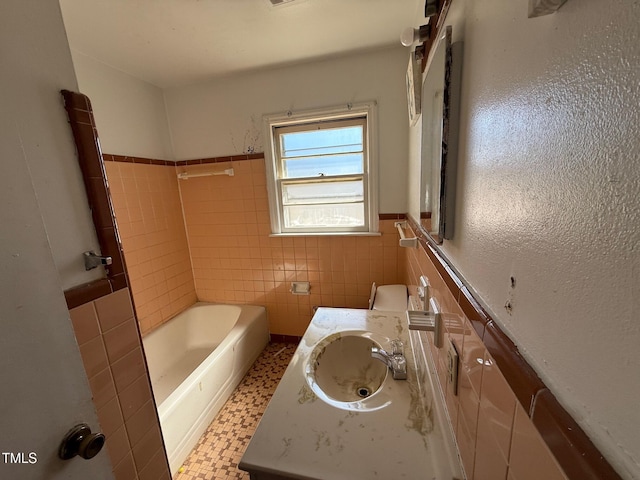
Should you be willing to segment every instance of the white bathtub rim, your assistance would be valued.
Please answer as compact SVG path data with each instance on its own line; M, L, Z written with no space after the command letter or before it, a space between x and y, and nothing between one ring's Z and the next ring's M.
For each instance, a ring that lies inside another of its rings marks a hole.
M179 407L182 399L189 394L191 388L198 384L207 373L210 366L228 350L233 347L232 340L236 341L242 338L242 332L235 328L232 331L228 336L229 342L225 342L219 346L204 359L187 377L180 385L178 389L173 392L157 407L159 416L161 420L166 416L172 414L175 409Z
M150 378L152 385L157 386L181 359L180 352L186 352L194 348L207 350L206 354L200 361L205 361L207 357L218 346L222 344L237 322L242 312L241 306L235 305L210 304L203 302L197 302L143 337L143 344L148 365ZM215 327L206 336L200 335L200 340L194 344L189 326L213 314L202 314L212 307L215 311L215 321L209 322L210 327ZM176 388L194 371L196 364L190 371L186 371L180 382L172 386L172 390ZM157 401L158 405L169 395L167 394ZM210 340L202 341L205 337ZM163 393L166 388L162 388Z
M168 459L171 472L173 473L178 471L185 459L193 449L193 445L199 440L206 431L210 424L222 408L230 395L240 382L246 373L247 367L243 366L244 368L228 379L220 390L221 393L211 400L208 404L206 408L189 430L182 440L176 447ZM257 352L248 364L252 364L259 356L261 352Z
M227 334L212 342L212 349L192 371L185 370L186 376L166 398L156 406L172 475L176 474L182 464L247 372L269 342L268 316L265 307L253 305L216 304L204 302L199 302L193 306L212 307L234 307L228 314L239 310L239 314L221 330ZM151 348L160 347L154 358L162 359L163 342L171 342L173 330L166 330L167 337L158 337L157 341L151 344ZM211 372L224 372L227 368L229 373L220 375L222 378L211 377ZM187 349L190 344L177 342L175 348L184 345ZM188 309L184 311L185 321L189 322ZM179 319L182 313L172 319Z
M240 314L231 330L224 339L185 379L180 385L180 388L176 390L166 397L157 407L158 415L161 421L166 416L170 415L179 405L184 396L188 395L191 388L199 382L207 371L210 366L218 358L223 355L225 351L234 346L236 342L242 338L246 331L246 326L262 313L266 311L265 307L250 305L237 305L242 308ZM210 304L203 302L199 302L194 305L220 305L218 304Z

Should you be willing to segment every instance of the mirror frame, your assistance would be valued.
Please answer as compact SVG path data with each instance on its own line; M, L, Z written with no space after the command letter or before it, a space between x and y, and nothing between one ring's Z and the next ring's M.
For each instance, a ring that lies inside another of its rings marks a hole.
M457 166L457 159L461 66L460 60L462 47L461 43L452 44L452 26L446 26L443 33L438 36L422 87L422 134L420 160L421 166L420 177L420 226L436 244L442 244L445 239L449 240L453 238ZM430 78L428 74L436 69L433 64L440 48L444 48L444 71L442 101L442 117L440 132L430 128L431 120L428 116L429 109L425 102L434 96L424 90ZM432 200L431 212L426 208L427 182L434 188L432 171L427 178L425 171L439 160L439 185L436 183L437 192L430 193ZM429 153L433 150L431 141L440 143L439 158L429 157ZM434 217L436 220L435 225L431 222Z

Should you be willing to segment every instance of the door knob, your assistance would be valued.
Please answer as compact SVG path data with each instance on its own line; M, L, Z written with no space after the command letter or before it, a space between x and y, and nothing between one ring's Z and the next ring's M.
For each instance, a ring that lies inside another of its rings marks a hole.
M90 427L86 424L79 424L72 428L65 436L59 448L58 457L64 460L70 459L78 455L85 459L90 459L96 456L100 451L104 445L105 441L105 436L101 433L91 433Z

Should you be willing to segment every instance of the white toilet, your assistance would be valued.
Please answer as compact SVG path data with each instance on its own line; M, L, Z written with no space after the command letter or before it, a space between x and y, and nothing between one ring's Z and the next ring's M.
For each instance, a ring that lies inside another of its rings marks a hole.
M397 284L391 285L385 285L378 287L373 282L369 302L369 310L390 311L406 311L408 307L408 291L406 285Z

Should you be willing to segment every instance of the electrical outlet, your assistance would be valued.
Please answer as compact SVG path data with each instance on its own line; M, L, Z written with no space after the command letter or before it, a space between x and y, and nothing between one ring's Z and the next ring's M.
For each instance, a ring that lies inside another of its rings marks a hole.
M458 378L459 360L459 356L456 348L453 342L449 341L447 352L447 365L448 381L451 386L453 394L456 395L458 394Z

